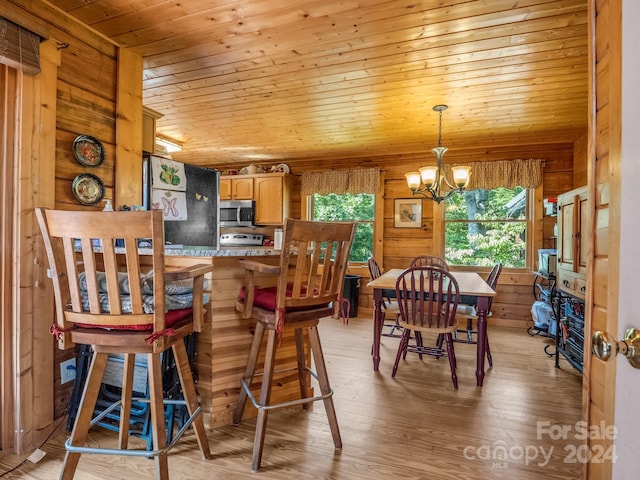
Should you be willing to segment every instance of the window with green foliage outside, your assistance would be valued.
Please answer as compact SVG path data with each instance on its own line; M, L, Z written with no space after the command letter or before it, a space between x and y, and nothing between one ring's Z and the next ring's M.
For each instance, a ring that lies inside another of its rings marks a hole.
M340 195L334 194L322 195L314 194L312 199L313 205L313 221L353 221L357 223L356 232L349 260L353 262L366 262L372 254L373 246L373 235L375 204L375 196L371 194L344 194Z
M501 188L490 190L479 189L453 195L446 201L445 214L445 258L449 265L490 267L501 261L505 268L526 268L526 257L527 204L527 190L520 187L511 189Z

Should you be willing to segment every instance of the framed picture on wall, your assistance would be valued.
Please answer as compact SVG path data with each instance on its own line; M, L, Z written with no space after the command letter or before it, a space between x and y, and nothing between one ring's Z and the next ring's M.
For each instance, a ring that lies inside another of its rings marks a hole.
M409 198L407 199L394 199L394 228L422 228L422 198Z

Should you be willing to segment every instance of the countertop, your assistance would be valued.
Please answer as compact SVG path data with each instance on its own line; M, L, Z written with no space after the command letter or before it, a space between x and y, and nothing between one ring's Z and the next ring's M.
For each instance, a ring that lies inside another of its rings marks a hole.
M264 256L279 256L282 250L276 249L272 246L240 246L236 247L228 246L219 249L215 249L210 246L174 246L165 246L165 256L192 257L233 257ZM139 246L138 251L140 255L152 255L152 249L143 246ZM102 246L98 243L94 243L93 250L97 253L102 253ZM125 253L124 247L116 246L115 253L120 254ZM75 247L77 251L80 251L80 245L76 243Z
M281 250L277 250L272 247L255 246L226 247L219 249L214 249L204 246L185 246L181 247L173 247L165 248L165 256L182 256L205 257L237 257L260 256L275 256L280 255ZM144 253L144 249L140 249L140 253Z

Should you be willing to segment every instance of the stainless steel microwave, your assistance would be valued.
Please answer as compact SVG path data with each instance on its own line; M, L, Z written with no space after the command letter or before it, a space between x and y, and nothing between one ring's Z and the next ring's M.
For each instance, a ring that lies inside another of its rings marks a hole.
M219 225L223 227L254 226L255 204L254 200L231 200L229 201L221 201L220 204Z

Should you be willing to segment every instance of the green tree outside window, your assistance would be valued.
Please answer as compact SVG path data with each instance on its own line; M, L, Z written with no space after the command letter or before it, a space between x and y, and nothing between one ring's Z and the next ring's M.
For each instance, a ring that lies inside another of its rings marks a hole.
M349 260L353 262L365 262L372 255L373 245L373 233L375 206L375 196L371 194L345 194L341 195L333 194L323 195L313 194L313 220L320 221L355 221L357 225L356 232Z
M500 188L489 190L479 189L452 196L447 200L445 212L445 257L447 262L452 265L477 266L491 266L500 261L506 268L526 268L527 191L519 186L512 189Z

